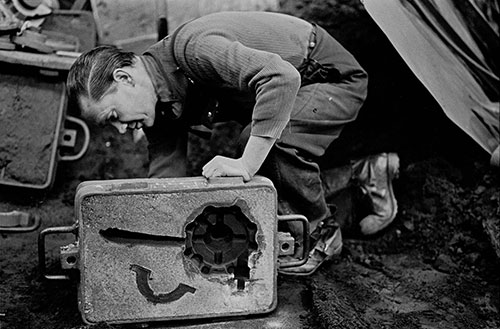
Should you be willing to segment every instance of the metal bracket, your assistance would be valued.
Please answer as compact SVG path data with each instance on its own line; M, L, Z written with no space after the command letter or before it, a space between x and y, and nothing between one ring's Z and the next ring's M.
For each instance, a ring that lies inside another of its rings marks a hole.
M70 244L66 246L61 246L60 249L60 256L61 268L64 269L78 269L79 261L79 241Z
M64 129L62 132L60 144L60 146L69 147L73 148L76 144L76 141L77 131L73 129Z
M279 256L293 256L295 252L295 240L289 232L280 232L279 230L278 234L279 248Z
M284 257L279 257L279 267L284 268L300 266L306 263L308 258L309 248L309 234L310 229L308 220L305 216L296 214L290 215L281 215L277 216L278 221L298 221L302 222L303 229L302 230L302 254L298 258L292 257L295 253L295 247L291 248L290 244L296 245L296 239L292 237L290 233L282 234L286 232L278 232L279 245L280 249L279 255Z
M50 275L46 273L46 268L45 245L45 237L50 234L69 233L74 234L77 238L78 228L77 222L71 226L55 227L47 228L43 230L39 233L38 240L38 249L39 265L39 269L41 274L45 279L52 280L66 280L70 279L69 275L62 275L64 274L56 275ZM70 250L70 254L74 256L74 249ZM67 255L66 260L70 257ZM75 261L76 262L78 258L76 258Z
M66 116L66 120L80 126L83 132L83 144L80 150L77 154L71 155L60 155L59 159L62 161L74 161L79 159L83 157L87 150L89 146L90 140L90 131L88 127L84 121L78 118L71 116ZM68 129L64 129L63 133L59 141L59 146L65 146L74 147L76 143L76 130Z

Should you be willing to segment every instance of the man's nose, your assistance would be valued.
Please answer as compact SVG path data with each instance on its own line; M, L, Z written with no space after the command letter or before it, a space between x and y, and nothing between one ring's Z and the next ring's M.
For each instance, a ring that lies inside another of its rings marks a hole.
M127 124L119 122L112 122L111 124L117 129L120 134L125 134L127 131Z

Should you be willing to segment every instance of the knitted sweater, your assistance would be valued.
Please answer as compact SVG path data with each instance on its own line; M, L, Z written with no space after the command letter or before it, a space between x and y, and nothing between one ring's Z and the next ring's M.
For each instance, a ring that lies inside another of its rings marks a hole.
M300 85L300 77L296 69L306 56L308 40L313 26L309 23L289 15L264 12L220 12L201 17L184 25L176 35L173 47L176 62L182 71L197 84L206 85L213 89L228 89L237 90L241 93L252 95L255 104L252 115L252 134L260 136L278 138L289 120L295 97ZM168 38L162 45L156 44L148 52L154 56L169 46ZM173 80L170 85L177 84Z
M174 106L174 115L180 118L185 110L188 80L192 80L196 86L204 86L213 91L224 95L252 101L251 118L252 127L251 134L257 136L279 138L290 119L296 95L300 86L300 76L296 68L303 62L307 55L312 24L298 18L284 14L265 12L220 12L201 17L189 22L173 33L174 38L168 37L152 46L145 54L154 58L158 68L149 74L155 77L153 83L162 102L174 102L182 106ZM339 64L345 62L348 68L359 66L352 56L339 44L336 52ZM157 145L172 150L153 150L153 157L160 152L164 156L177 151L176 161L182 158L179 154L179 140ZM231 103L234 108L228 109L236 118L244 108L237 103ZM149 172L154 176L172 176L159 168L162 173ZM173 166L165 160L163 165ZM177 172L173 176L183 175ZM151 135L146 131L149 140Z

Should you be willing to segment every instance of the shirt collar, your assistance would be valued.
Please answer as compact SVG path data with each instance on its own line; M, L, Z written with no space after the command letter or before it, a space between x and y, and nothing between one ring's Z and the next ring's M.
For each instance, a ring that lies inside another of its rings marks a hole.
M148 54L144 54L143 56L140 56L140 58L145 67L148 74L153 84L156 93L160 101L168 103L171 102L176 102L180 101L178 97L175 96L167 81L167 77L165 77L159 65L154 58L154 57Z

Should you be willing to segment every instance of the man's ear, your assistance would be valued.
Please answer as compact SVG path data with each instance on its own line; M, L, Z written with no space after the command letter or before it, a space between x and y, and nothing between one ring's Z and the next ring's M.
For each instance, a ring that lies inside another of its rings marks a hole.
M126 71L126 70L122 68L118 68L113 71L113 75L114 81L119 82L125 83L129 84L133 86L135 85L134 81L130 73Z

